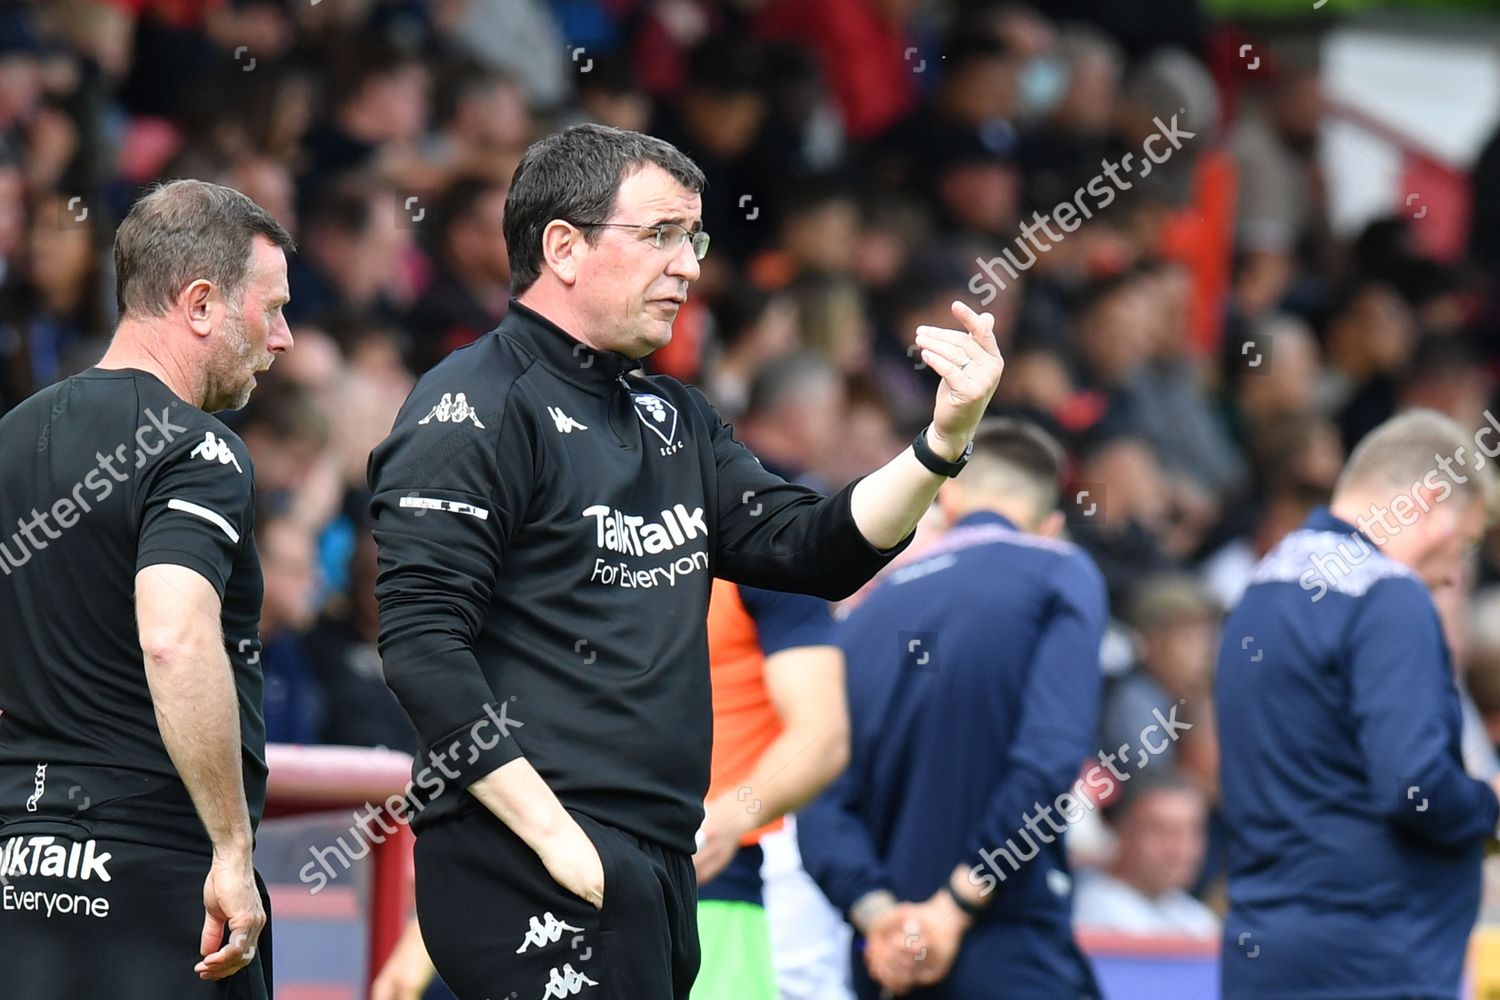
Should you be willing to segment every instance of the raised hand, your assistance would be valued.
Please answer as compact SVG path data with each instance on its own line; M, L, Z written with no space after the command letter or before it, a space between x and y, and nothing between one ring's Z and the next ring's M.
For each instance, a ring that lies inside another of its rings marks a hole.
M917 327L916 339L923 361L943 379L937 393L929 444L936 453L949 460L957 460L983 417L1003 373L1004 362L994 335L994 316L989 313L980 314L956 299L950 308L963 329L955 329L924 325Z

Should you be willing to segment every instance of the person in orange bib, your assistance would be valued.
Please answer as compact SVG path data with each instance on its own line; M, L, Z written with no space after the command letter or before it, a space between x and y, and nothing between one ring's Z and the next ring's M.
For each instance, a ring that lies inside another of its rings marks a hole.
M833 624L827 603L812 597L768 591L714 580L708 617L714 729L710 784L694 862L699 882L698 920L703 964L691 992L692 1000L774 1000L778 997L761 881L761 836L782 827L783 816L810 801L843 770L848 758L849 733L843 686L844 661L833 635Z

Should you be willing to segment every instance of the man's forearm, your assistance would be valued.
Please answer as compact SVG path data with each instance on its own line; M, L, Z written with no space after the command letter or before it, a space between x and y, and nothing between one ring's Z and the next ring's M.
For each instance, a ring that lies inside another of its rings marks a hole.
M851 497L851 513L859 530L874 547L882 550L892 548L909 535L935 498L944 477L930 471L918 461L909 446L884 466L868 475L856 485ZM954 443L941 440L929 429L928 441L934 452L946 460L958 460L967 445L967 440Z
M757 761L750 775L730 793L746 803L748 816L743 833L805 806L842 772L848 758L848 738L845 730L822 731L812 736L789 728L778 736Z
M146 649L145 662L146 675L163 744L184 783L217 854L250 854L252 836L243 782L238 698L227 656L216 629L198 641L169 648Z
M538 854L552 837L576 824L554 793L526 758L515 758L471 784L467 790Z

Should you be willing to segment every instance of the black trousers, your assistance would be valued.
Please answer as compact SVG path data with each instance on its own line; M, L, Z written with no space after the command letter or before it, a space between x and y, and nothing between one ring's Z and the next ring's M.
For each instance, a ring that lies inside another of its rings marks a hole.
M699 966L695 876L691 858L573 813L599 852L604 870L604 901L601 911L558 885L526 843L485 809L447 818L420 833L415 850L417 912L426 945L440 975L459 1000L547 1000L577 996L593 1000L686 1000Z
M270 922L259 936L256 958L251 965L227 979L214 982L200 980L195 972L204 920L203 891L211 856L110 839L94 839L76 822L13 822L0 831L0 962L1 994L9 1000L77 1000L86 996L116 1000L269 1000L272 996ZM265 886L256 878L269 919L270 908Z

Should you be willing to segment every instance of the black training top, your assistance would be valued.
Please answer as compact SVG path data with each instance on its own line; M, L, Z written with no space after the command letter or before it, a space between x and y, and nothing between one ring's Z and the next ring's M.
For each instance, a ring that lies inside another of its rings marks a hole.
M0 822L68 818L86 826L92 835L207 851L209 837L162 742L147 681L135 615L135 576L146 566L167 563L189 567L211 582L222 598L222 628L238 694L244 783L253 825L264 806L266 779L258 625L263 583L253 536L253 475L243 442L214 417L180 400L157 378L141 371L91 369L34 394L0 420L0 808Z
M733 436L699 392L664 376L643 377L626 356L593 350L514 300L499 329L455 352L421 379L369 463L376 537L380 547L381 648L386 678L417 726L428 756L415 764L416 830L456 809L483 808L464 789L499 766L524 754L565 806L673 849L691 853L709 780L711 717L706 614L712 578L836 599L851 593L899 551L879 552L861 535L850 514L851 485L830 498L772 475Z

